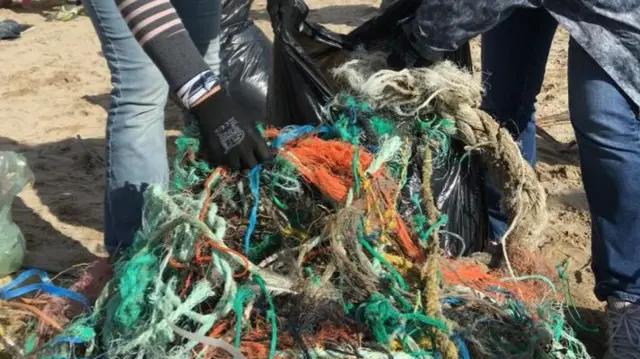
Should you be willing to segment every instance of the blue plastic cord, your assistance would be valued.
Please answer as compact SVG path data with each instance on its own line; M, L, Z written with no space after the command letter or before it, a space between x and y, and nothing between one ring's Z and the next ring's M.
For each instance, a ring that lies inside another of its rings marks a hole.
M253 202L251 210L250 209L249 223L244 235L244 251L247 255L249 250L250 244L250 239L252 234L255 229L256 224L257 220L257 214L259 203L259 185L261 165L257 165L251 169L249 173L249 182L250 190L253 196Z
M471 357L465 342L464 341L459 335L453 335L451 338L454 342L458 349L459 355L459 359L471 359Z
M289 125L291 126L284 127L278 135L273 139L271 143L271 148L278 149L295 139L311 133L324 134L331 133L332 129L329 125L321 125L317 127L310 125L299 126L295 125Z
M317 127L310 125L298 126L294 125L290 125L282 129L279 135L276 136L272 141L271 146L276 149L278 149L295 139L311 133L315 133L319 134L328 133L331 129L326 125L322 125Z
M82 304L87 307L89 306L88 300L84 296L77 292L54 285L49 278L45 271L34 269L29 269L22 273L13 280L4 286L0 288L0 299L7 300L19 297L31 292L38 291L44 292L56 296L69 298ZM32 276L36 276L40 278L41 283L35 283L21 286L24 282Z
M75 336L58 336L54 338L54 340L49 343L48 346L54 346L61 343L77 344L81 344L85 342L82 338Z
M441 299L441 303L456 305L458 305L464 303L464 301L462 298L452 297L442 297Z
M274 138L272 142L272 147L277 149L283 146L287 143L297 138L314 131L315 127L311 125L307 125L303 126L290 126L283 128L279 135Z

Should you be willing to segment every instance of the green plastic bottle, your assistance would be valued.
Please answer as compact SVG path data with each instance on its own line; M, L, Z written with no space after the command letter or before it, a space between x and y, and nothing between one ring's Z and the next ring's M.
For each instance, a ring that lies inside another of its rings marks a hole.
M23 235L19 228L12 219L12 205L15 198L24 188L28 184L34 182L34 175L28 166L25 158L21 155L15 152L9 151L0 151L0 277L6 276L19 270L22 265L26 248L25 240Z

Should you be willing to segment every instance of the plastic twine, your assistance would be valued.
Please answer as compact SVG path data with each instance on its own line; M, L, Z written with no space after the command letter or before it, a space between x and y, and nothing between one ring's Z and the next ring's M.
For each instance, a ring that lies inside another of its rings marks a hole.
M425 233L427 239L435 229L438 228L445 226L448 220L448 215L443 213L436 222L429 226Z
M363 321L370 329L372 334L378 343L386 343L391 339L390 336L394 333L408 321L417 324L415 329L420 328L424 325L437 328L441 331L447 333L448 331L445 323L437 319L418 313L403 313L396 309L389 299L379 293L373 293L367 301L358 306L356 310L356 317Z
M244 235L244 253L247 254L249 250L250 244L250 239L252 234L255 229L256 224L257 220L257 214L259 203L259 184L261 165L257 165L251 169L249 173L249 182L250 190L252 194L253 198L253 202L249 218L249 223Z
M277 341L277 325L275 309L271 296L268 290L264 281L258 274L254 274L253 277L254 281L257 283L264 294L268 305L268 309L266 315L267 319L269 319L271 326L271 334L270 347L268 359L273 359L275 356Z
M83 304L86 308L89 304L88 301L84 296L77 292L53 285L46 272L35 269L30 269L25 271L13 280L4 286L0 288L0 299L7 300L19 297L31 292L40 291L56 296L68 298ZM35 283L21 286L24 282L32 276L36 276L40 279L41 283Z
M378 171L384 164L388 162L400 151L403 144L401 138L397 136L393 136L383 142L379 149L377 154L371 162L369 166L365 172L368 175L372 175Z
M220 339L208 337L187 331L180 328L171 322L167 321L169 327L177 334L185 338L199 343L205 345L213 346L222 349L231 354L233 359L247 359L241 352L230 344Z
M471 359L471 357L467 347L463 339L458 335L453 335L451 338L455 344L458 349L460 359Z
M313 125L295 126L293 125L283 128L281 132L273 139L271 144L273 148L278 149L295 139L311 133L317 130Z
M402 313L397 310L388 299L379 293L373 293L367 302L360 305L356 311L356 317L368 326L373 336L378 343L386 343L390 341L390 337L402 324Z
M234 344L235 349L240 347L242 329L242 315L244 304L247 299L251 297L252 293L251 288L243 286L239 288L236 294L233 305L236 316L236 322Z
M381 254L377 252L364 236L363 231L363 225L360 221L358 228L358 233L359 241L367 251L385 267L390 273L402 290L406 290L409 288L404 279L395 267L384 258Z
M49 346L54 346L58 344L64 343L73 344L81 344L86 343L86 340L80 337L76 336L61 335L56 337L55 338L52 342L51 342L46 345Z
M568 266L568 260L564 260L563 262L556 265L556 269L558 273L558 276L561 281L563 289L564 294L566 298L569 313L570 317L574 323L580 330L591 333L598 333L599 329L595 327L590 327L584 320L576 309L575 303L574 303L570 288L570 284L568 279L566 273Z

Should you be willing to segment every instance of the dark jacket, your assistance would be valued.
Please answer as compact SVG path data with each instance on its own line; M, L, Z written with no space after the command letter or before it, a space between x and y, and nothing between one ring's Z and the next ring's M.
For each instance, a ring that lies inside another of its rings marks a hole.
M418 10L415 19L409 28L416 40L415 46L424 54L445 50L454 50L461 44L477 35L489 30L508 17L516 8L545 8L597 62L613 79L631 99L636 105L640 106L640 0L457 0L424 0Z

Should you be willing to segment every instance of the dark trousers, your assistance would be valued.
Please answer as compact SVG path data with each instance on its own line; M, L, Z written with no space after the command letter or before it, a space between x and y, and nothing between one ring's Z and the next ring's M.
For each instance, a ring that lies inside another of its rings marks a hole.
M630 302L640 303L640 121L638 108L588 54L575 41L571 40L568 53L568 83L570 114L579 148L582 176L592 218L592 265L596 281L595 294L601 301L612 295ZM536 159L535 116L535 102L543 81L546 62L557 23L546 11L522 9L515 12L507 19L482 37L482 59L483 81L488 89L482 106L509 129L520 144L524 157L534 165ZM487 199L490 210L490 231L493 238L498 238L507 229L506 219L499 209L500 194L488 180Z

